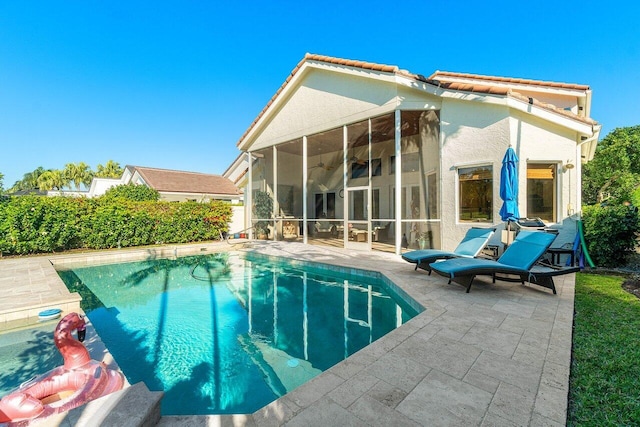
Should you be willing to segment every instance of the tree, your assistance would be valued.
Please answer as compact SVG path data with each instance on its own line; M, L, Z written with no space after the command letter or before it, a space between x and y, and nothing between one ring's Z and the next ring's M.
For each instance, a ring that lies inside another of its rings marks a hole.
M16 181L10 191L13 192L21 190L31 190L38 189L38 177L44 173L45 169L41 166L32 171L24 174L22 180Z
M97 164L97 172L95 173L95 177L106 178L119 178L122 176L123 170L120 166L118 162L114 162L113 160L108 160L104 166L101 164Z
M37 180L39 190L48 191L54 189L58 190L62 190L64 186L68 185L68 181L66 180L62 171L58 170L48 170L41 174Z
M640 126L616 128L599 143L593 160L585 165L583 171L583 202L588 205L600 203L606 200L610 203L617 204L633 200L633 194L640 185Z
M80 190L81 183L87 187L90 186L92 180L94 175L90 168L87 164L83 162L76 163L78 164L70 163L66 164L64 169L63 174L65 178L69 182L73 182L76 188L76 190Z
M4 173L3 175L0 171L0 194L1 196L4 192L3 183L4 177Z

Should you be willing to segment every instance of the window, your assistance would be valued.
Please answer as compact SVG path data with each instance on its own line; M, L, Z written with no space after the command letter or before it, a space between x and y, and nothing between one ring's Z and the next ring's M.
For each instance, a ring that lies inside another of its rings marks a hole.
M416 153L403 153L401 158L402 164L402 172L405 173L418 171L419 167L419 153L415 152ZM395 155L389 156L389 167L390 171L389 174L391 175L395 174Z
M326 193L315 193L315 218L328 218L332 219L336 218L336 213L335 209L336 201L335 192L330 192Z
M546 222L556 222L556 187L557 165L554 163L537 163L527 165L527 217L537 217Z
M364 178L368 178L369 166L369 161L354 161L351 165L351 179ZM381 159L372 159L371 163L372 167L372 176L381 176Z
M476 222L480 221L493 222L493 167L488 166L478 166L458 169L459 187L459 221L472 221Z

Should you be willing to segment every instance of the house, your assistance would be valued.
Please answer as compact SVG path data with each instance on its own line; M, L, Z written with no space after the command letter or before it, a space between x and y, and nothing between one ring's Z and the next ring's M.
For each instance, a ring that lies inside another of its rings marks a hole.
M242 203L242 192L228 179L219 175L145 167L126 165L120 179L110 178L94 178L86 195L90 198L100 196L113 186L130 184L145 185L156 190L160 193L160 199L166 201L188 201L207 202L211 200L223 200L235 204Z
M243 178L250 225L269 228L269 239L282 239L283 224L296 224L300 242L400 253L404 248L427 247L453 249L469 227L505 227L498 213L502 203L499 195L501 162L508 147L513 147L518 157L519 194L518 203L522 217L540 218L548 227L558 229L557 245L574 240L581 199L581 165L593 158L601 126L590 117L591 89L586 85L437 71L428 77L388 65L309 54L301 60L237 143L243 153L247 172ZM251 200L270 201L267 213L259 206ZM240 156L234 169L239 176L243 168ZM494 244L499 245L500 233L496 233Z

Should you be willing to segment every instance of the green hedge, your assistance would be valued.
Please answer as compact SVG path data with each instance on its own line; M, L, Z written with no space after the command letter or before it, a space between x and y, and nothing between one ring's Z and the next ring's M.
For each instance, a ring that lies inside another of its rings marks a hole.
M80 248L100 249L168 243L184 243L218 239L221 232L227 231L232 212L231 207L228 203L215 201L208 203L185 202L181 203L144 201L132 201L119 198L91 199L55 197L22 196L0 200L0 251L5 254L26 254L61 251Z
M640 226L637 209L632 206L619 205L609 206L592 205L583 207L582 217L583 221L585 238L589 252L596 266L601 267L619 267L626 264L628 255L635 250L637 242L637 235L640 230Z

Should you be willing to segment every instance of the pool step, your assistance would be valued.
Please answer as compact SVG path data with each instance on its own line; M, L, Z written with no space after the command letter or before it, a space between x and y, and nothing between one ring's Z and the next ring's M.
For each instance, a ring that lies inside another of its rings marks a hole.
M61 309L63 315L69 312L80 311L80 294L69 292L52 265L46 258L40 257L38 258L20 258L0 260L0 332L27 326L37 325L40 321L38 314L44 310L54 308Z
M142 381L120 391L107 395L64 413L53 416L31 425L36 427L55 425L80 427L109 426L151 427L157 425L161 419L160 402L164 392L151 392Z

